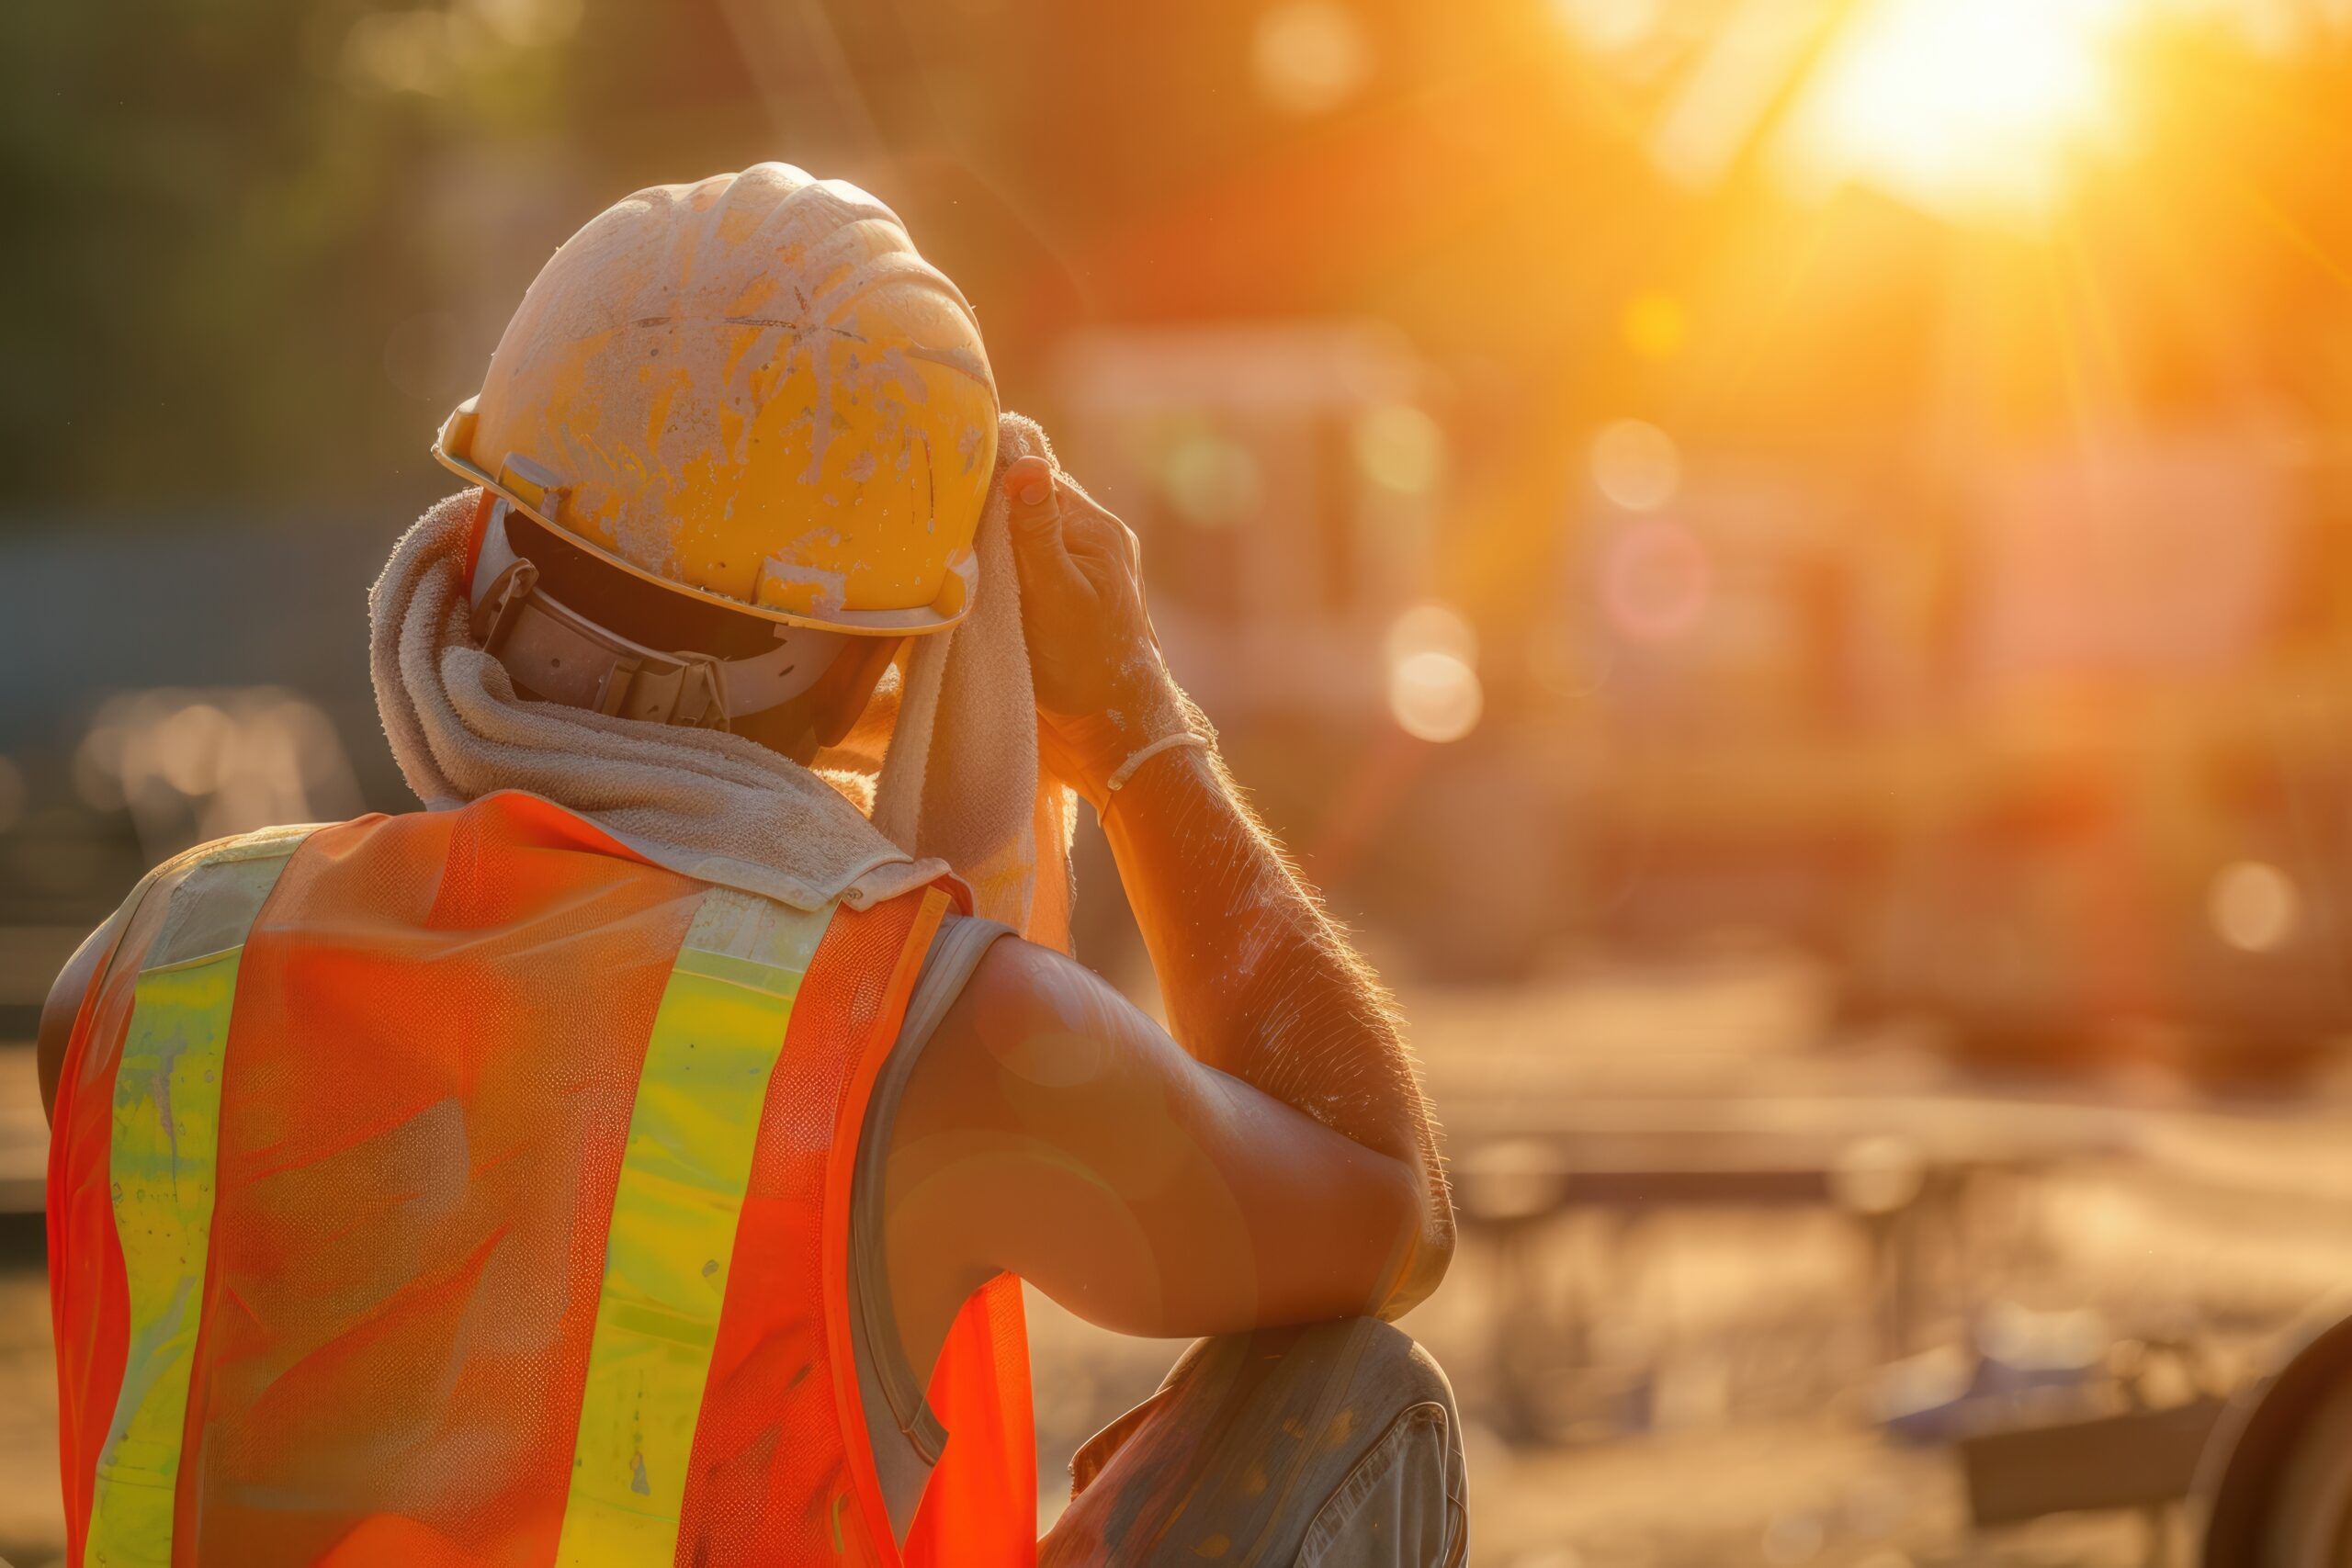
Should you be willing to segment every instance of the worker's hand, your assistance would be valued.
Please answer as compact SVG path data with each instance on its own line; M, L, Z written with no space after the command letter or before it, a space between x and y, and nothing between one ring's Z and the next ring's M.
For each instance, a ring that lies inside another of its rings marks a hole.
M1041 457L1028 457L1011 464L1005 476L1011 536L1020 584L1023 617L1048 767L1101 805L1103 781L1136 749L1158 736L1178 705L1144 605L1138 540L1132 531Z

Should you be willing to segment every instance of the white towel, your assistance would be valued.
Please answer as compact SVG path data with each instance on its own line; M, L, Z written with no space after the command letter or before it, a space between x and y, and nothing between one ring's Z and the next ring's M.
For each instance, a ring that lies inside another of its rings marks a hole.
M462 562L477 491L438 502L401 540L371 592L371 674L385 734L406 780L429 807L448 807L508 788L537 795L585 817L641 853L683 874L746 889L808 910L836 898L861 908L953 872L971 888L977 914L1005 922L1033 940L1067 951L1071 898L1069 851L1075 796L1040 771L1034 695L1003 494L994 484L975 539L980 576L971 613L953 630L915 638L901 682L893 672L848 741L807 768L753 741L722 731L670 727L518 698L503 668L472 641ZM1008 413L1001 420L996 478L1022 456L1053 454L1035 422Z

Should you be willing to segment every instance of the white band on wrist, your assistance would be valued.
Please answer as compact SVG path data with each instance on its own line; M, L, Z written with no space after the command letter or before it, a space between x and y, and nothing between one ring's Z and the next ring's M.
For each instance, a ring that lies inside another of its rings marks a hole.
M1105 791L1114 792L1122 789L1138 769L1154 756L1170 750L1186 747L1207 749L1211 743L1208 738L1192 732L1175 732L1155 740L1132 752L1106 781Z

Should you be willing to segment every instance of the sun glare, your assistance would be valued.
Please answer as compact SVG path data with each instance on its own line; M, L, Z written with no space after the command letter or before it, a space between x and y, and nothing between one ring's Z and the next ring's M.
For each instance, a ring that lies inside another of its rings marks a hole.
M2114 33L2135 0L1874 0L1830 50L1790 132L1801 174L1815 181L1860 180L1939 211L2046 211L2063 191L2069 157L2112 130L2114 89L2109 53Z

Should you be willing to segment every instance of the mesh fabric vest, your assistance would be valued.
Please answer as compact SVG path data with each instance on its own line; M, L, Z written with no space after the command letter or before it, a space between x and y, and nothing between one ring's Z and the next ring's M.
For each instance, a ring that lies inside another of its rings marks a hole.
M271 1568L282 1564L628 1568L1034 1562L1035 1479L1024 1341L1014 1282L993 1281L959 1317L929 1392L950 1438L902 1554L892 1541L859 1406L847 1299L850 1177L869 1090L949 895L933 887L869 908L802 912L662 869L548 802L510 793L450 810L253 835L182 857L141 896L76 1021L56 1106L48 1203L70 1559L85 1568Z

